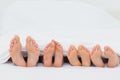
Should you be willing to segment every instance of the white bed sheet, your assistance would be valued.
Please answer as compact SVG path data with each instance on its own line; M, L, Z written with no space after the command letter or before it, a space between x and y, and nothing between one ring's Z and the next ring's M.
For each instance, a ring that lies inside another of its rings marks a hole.
M90 67L74 67L67 64L64 64L63 67L59 68L51 67L47 68L49 67L43 67L43 65L41 64L38 65L38 67L27 68L15 66L14 65L10 63L5 63L7 64L1 64L0 67L0 80L17 80L15 79L20 80L79 80L77 79L86 80L120 80L120 64L118 67L114 68L110 68L104 67L106 68Z

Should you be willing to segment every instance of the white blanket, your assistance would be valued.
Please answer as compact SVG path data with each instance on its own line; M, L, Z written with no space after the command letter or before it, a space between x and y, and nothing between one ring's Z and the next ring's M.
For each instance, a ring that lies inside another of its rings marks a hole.
M29 1L16 1L15 3L9 6L8 7L3 13L1 20L2 21L1 28L0 45L0 63L2 63L6 62L9 58L9 52L8 52L10 41L16 33L20 36L23 47L23 50L25 50L25 40L28 35L32 36L36 40L42 52L44 48L52 39L58 40L56 41L60 42L64 49L64 53L66 56L68 48L71 44L72 44L76 46L77 49L78 45L85 45L90 51L95 44L100 44L102 48L102 51L105 45L109 45L110 46L119 54L120 50L120 39L117 34L120 34L120 30L119 25L120 27L120 22L102 10L89 5L83 3L67 2L55 2Z

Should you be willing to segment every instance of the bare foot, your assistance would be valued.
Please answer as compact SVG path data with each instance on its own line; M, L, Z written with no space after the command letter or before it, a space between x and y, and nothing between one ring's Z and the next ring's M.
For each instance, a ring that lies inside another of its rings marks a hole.
M104 48L104 52L105 56L109 59L108 62L107 66L110 67L116 67L119 63L119 58L115 52L108 46L105 46Z
M91 59L93 63L96 67L104 67L104 62L102 60L102 51L99 45L96 45L92 50L91 55Z
M79 46L78 49L78 55L81 57L82 61L82 66L86 66L86 67L90 66L91 63L90 58L90 53L88 49L83 46Z
M32 67L36 66L39 59L40 54L40 50L37 43L36 43L34 39L32 39L29 35L26 39L26 49L28 53L27 65L28 67Z
M55 50L55 46L54 42L51 42L45 47L44 52L44 66L48 67L52 66L52 58L54 54Z
M78 59L77 51L75 47L76 46L71 45L69 48L67 56L69 61L72 66L81 66L81 64L79 60Z
M60 45L61 44L56 41L52 41L55 42L55 59L54 66L57 67L61 67L63 63L63 47Z
M23 56L21 52L21 48L22 48L19 37L17 35L15 36L14 37L11 42L9 51L10 53L10 55L14 64L17 64L15 65L24 67L26 66L26 62L24 60Z

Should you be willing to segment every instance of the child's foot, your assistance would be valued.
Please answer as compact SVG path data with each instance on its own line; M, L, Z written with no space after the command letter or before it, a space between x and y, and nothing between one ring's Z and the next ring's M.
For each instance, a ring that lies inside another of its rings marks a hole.
M15 65L24 67L26 66L26 62L24 60L23 56L21 52L21 48L22 48L19 37L17 35L15 36L14 37L11 42L10 45L10 50L9 48L10 55L14 64L17 64Z
M69 48L67 56L69 61L72 66L81 66L81 64L79 60L78 61L77 51L75 47L76 46L71 45Z
M54 42L51 42L45 47L44 52L44 66L48 67L52 66L52 58L54 54L55 50L55 46Z
M102 53L101 49L99 45L96 45L92 50L91 55L91 59L93 63L96 67L104 67L104 64L102 60Z
M105 56L109 59L108 62L107 66L110 67L116 67L119 63L119 58L115 52L108 46L105 46L104 48L104 52Z
M88 49L83 46L79 46L78 49L78 55L81 57L82 61L82 66L86 66L86 67L90 66L91 63L90 58L90 53Z
M37 43L36 43L34 39L32 39L29 35L26 39L26 49L28 53L27 65L28 67L32 67L36 66L39 59L40 54L40 50Z
M56 41L52 41L55 42L55 59L54 66L57 67L61 67L63 63L63 47L60 45L61 44Z

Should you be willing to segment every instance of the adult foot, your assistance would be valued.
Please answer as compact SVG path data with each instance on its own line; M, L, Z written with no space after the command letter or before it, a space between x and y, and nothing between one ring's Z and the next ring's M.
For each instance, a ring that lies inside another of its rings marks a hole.
M52 58L55 52L55 46L54 42L50 42L44 49L44 55L43 60L44 58L43 62L44 60L44 66L48 67L52 66Z
M108 62L107 66L110 67L116 67L119 63L119 58L115 52L108 46L105 46L104 49L104 55L108 58Z
M88 49L81 45L81 46L78 47L78 54L81 58L82 60L82 66L88 67L88 65L89 67L91 63L90 58L90 53Z
M20 66L25 67L26 65L26 63L21 52L22 45L21 47L21 45L19 36L15 35L13 39L11 40L9 52L10 52L10 55L12 59L12 62L18 66Z
M61 67L63 63L63 48L60 43L56 42L58 41L52 41L55 42L55 57L54 66L57 67Z
M37 43L36 43L34 39L32 39L29 35L26 39L26 49L28 53L27 65L28 67L32 67L36 66L39 59L40 54L40 50Z
M79 60L78 61L78 56L77 51L75 47L76 46L71 45L68 50L68 52L67 56L69 61L72 66L81 66L81 64Z
M102 51L99 45L96 45L92 50L91 55L91 59L93 64L97 67L104 67L104 63L102 59Z

